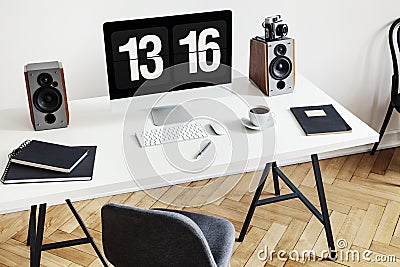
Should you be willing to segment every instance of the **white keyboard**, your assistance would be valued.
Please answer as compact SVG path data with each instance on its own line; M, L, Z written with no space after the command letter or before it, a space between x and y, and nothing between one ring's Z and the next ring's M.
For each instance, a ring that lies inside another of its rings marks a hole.
M148 130L138 133L136 133L136 137L141 147L153 146L163 144L182 141L187 140L191 140L195 139L204 138L208 136L204 128L200 123L194 122L172 126L164 126L159 128Z

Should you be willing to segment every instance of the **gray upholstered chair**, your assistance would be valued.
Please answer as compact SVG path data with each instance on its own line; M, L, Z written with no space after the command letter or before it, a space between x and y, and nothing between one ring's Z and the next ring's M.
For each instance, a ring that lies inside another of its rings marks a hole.
M108 260L117 267L128 266L229 266L230 260L235 239L235 231L232 223L224 219L206 215L177 210L156 209L152 210L117 204L106 204L101 210L102 222L102 235L104 252Z

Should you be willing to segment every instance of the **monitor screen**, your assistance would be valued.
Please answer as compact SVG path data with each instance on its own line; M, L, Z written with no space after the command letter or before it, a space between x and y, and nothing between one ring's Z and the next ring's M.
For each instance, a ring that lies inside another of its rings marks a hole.
M232 12L228 10L219 11L171 16L112 22L106 22L103 26L110 100L115 99L155 93L168 91L195 88L231 82L232 42Z

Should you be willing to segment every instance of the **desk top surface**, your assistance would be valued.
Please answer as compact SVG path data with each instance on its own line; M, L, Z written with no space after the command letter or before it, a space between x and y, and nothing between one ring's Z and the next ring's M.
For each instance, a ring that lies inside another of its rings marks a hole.
M295 91L290 94L272 97L266 97L245 78L234 79L224 90L212 87L182 91L164 95L151 95L136 97L129 100L117 100L110 109L108 97L103 97L73 101L69 102L70 120L69 128L35 132L30 123L28 109L0 110L0 138L2 142L0 149L0 172L6 167L8 153L26 139L35 139L70 145L98 145L94 173L92 181L35 184L4 185L0 183L0 214L29 208L33 204L46 202L50 204L62 203L64 199L80 200L172 184L251 171L262 168L266 162L275 161L279 162L301 157L372 143L378 140L378 134L371 128L301 75L297 75ZM170 145L147 148L141 148L134 137L134 133L154 126L149 115L152 105L181 104L204 125L211 120L217 120L225 126L228 134L221 136L213 135L211 130L206 128L213 143L213 149L203 161L196 162L188 159L198 152L201 140L186 141ZM289 107L298 106L322 105L331 103L353 129L351 133L314 136L306 136L290 111ZM256 105L268 105L274 113L274 126L261 132L248 130L242 124L240 119L247 116L249 107ZM116 104L121 108L113 108Z

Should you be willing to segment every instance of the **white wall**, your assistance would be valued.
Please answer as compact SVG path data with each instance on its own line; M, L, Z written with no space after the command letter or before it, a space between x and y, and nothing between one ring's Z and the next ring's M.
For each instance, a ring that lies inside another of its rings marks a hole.
M0 109L22 106L27 106L23 73L23 65L30 62L58 60L64 64L69 99L106 95L108 90L107 85L102 28L103 22L108 21L149 17L224 9L232 9L234 18L234 43L233 64L235 68L244 73L248 73L248 62L249 38L262 33L261 23L264 17L281 13L289 26L289 35L296 39L296 69L377 130L386 111L390 89L391 65L387 42L388 27L393 20L400 15L400 2L395 0L361 0L345 1L297 0L225 1L205 0L197 1L179 0L157 1L135 1L131 0L97 1L52 1L48 0L28 1L0 1ZM390 129L400 129L397 113L392 119Z

